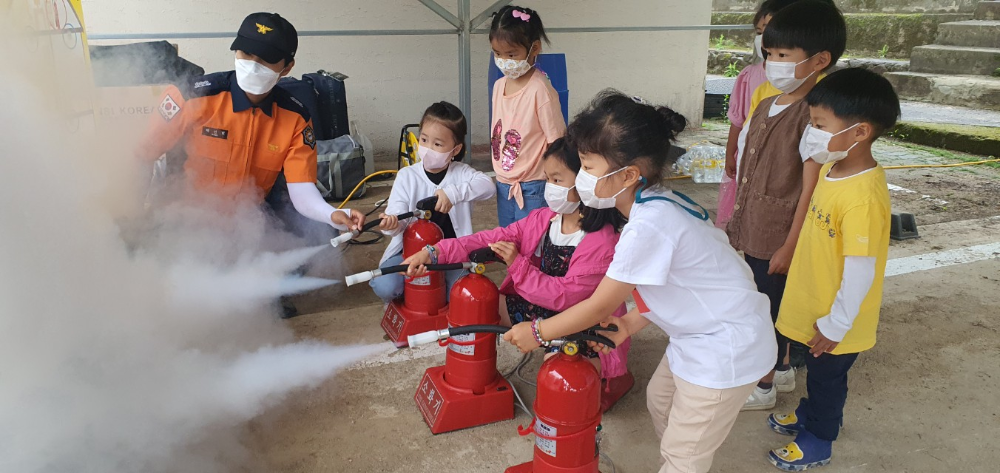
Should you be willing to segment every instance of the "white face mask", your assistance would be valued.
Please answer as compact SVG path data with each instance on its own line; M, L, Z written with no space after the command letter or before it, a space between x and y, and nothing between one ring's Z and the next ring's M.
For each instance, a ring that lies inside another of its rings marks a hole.
M802 64L810 60L815 55L797 63L785 62L777 62L773 60L768 60L765 66L765 70L768 81L774 86L785 93L792 93L808 80L816 72L814 71L805 77L800 79L796 77L795 71L798 65Z
M824 164L839 161L847 157L849 153L859 142L856 142L846 150L842 151L831 151L828 149L830 141L833 137L848 131L861 124L857 123L837 133L831 133L827 131L817 129L808 124L803 135L803 139L800 144L800 153L803 157L807 157L812 159L819 164Z
M610 197L600 197L596 196L595 191L597 184L600 180L616 174L626 169L626 167L599 177L594 176L581 169L576 178L576 187L582 202L585 206L596 209L605 209L614 208L616 204L616 197L625 191L627 187Z
M753 42L753 46L757 56L761 59L766 59L763 53L762 46L762 35L756 35Z
M254 61L236 58L235 63L236 79L239 86L245 92L256 95L264 95L270 92L277 83L280 77L280 73L274 71L261 64Z
M418 146L417 154L425 170L430 171L437 171L442 169L448 165L452 159L451 151L447 152L440 152L425 146Z
M573 187L569 188L546 182L544 197L550 209L559 214L568 214L573 212L579 207L580 202L574 202L568 201L569 194Z
M507 59L496 57L495 62L496 65L506 77L512 80L515 80L523 76L530 71L533 66L529 64L527 58L523 60ZM530 58L531 52L529 49L528 57Z

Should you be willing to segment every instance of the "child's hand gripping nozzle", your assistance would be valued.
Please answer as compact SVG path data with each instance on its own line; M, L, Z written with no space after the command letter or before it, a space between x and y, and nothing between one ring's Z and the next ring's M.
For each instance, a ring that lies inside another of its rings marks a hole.
M418 201L416 210L396 216L401 221L413 217L423 220L429 220L438 200L437 196L432 196ZM378 219L367 223L361 230L348 231L330 240L331 245L336 248L343 244L347 243L357 237L362 233L369 231L381 225L382 219Z

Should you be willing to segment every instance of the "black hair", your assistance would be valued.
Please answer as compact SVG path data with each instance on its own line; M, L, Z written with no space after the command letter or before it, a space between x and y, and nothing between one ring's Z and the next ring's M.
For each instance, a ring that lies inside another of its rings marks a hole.
M827 69L835 65L845 51L847 34L845 20L838 8L829 1L815 0L796 1L774 14L762 38L764 48L803 49L809 58L823 51L830 52L831 59Z
M875 128L873 141L888 130L892 129L901 113L899 99L890 82L879 74L860 68L846 68L833 73L817 83L816 87L807 95L806 101L810 107L823 107L828 109L840 120L870 123Z
M579 208L583 217L580 223L582 230L587 233L599 232L605 225L611 225L615 233L619 233L627 221L623 215L615 208L603 209L594 209L581 204ZM578 151L566 138L558 138L548 146L544 154L543 159L555 158L561 162L575 174L579 174L581 167L581 163Z
M759 22L768 15L773 15L784 8L801 0L765 0L759 7L753 19L752 25L756 27ZM818 0L831 5L835 5L833 0Z
M574 118L567 131L568 138L577 148L580 153L594 153L602 156L614 165L611 170L631 165L638 166L650 185L659 184L668 165L672 165L677 158L670 153L671 144L686 126L688 120L668 107L645 104L641 99L629 97L616 90L606 89L598 94L587 107Z
M454 161L461 162L466 153L465 141L468 131L468 127L466 118L462 112L457 106L445 101L441 101L433 104L425 110L420 122L421 127L429 118L441 124L450 130L453 134L456 143L462 145L462 149L454 156Z
M535 41L543 40L547 45L549 41L541 19L537 11L519 6L505 6L496 12L493 16L489 34L489 41L497 40L511 44L524 46L530 53L531 47ZM527 22L523 18L524 14L528 16Z

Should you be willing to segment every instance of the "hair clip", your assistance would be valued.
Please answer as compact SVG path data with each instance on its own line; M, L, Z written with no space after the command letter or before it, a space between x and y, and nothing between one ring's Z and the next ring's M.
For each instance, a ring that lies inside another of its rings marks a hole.
M645 99L639 96L633 96L632 99L635 103L640 104L647 105L648 103Z
M525 22L529 21L531 17L531 15L524 11L520 11L516 9L512 11L512 15L514 18L518 18Z

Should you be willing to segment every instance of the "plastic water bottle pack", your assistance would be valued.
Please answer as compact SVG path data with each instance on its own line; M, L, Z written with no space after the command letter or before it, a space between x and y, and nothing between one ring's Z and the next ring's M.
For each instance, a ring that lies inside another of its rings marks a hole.
M680 157L674 165L675 174L690 175L695 183L721 183L725 170L725 151L723 147L705 143L700 143L689 147L687 153Z

